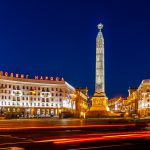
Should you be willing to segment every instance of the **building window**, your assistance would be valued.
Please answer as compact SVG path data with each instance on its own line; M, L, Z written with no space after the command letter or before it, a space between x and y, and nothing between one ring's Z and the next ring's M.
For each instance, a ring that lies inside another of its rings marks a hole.
M49 102L49 98L46 98L46 102Z
M15 112L15 108L13 108L13 112Z
M46 99L42 98L42 102L45 102L45 100Z

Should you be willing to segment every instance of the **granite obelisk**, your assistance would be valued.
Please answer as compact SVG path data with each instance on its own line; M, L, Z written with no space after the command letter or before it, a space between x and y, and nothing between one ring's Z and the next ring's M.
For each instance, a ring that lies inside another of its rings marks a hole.
M99 26L98 27L99 31L96 39L96 73L95 88L95 93L102 95L100 96L105 96L105 88L104 73L104 40L102 32L103 25L101 23L97 25Z
M99 30L96 39L96 70L95 87L95 92L91 100L92 100L92 106L89 111L88 114L90 117L96 117L107 116L108 114L107 109L108 111L107 100L108 98L106 97L105 90L105 80L104 67L105 69L104 60L104 40L102 32L103 26L101 23L97 25Z

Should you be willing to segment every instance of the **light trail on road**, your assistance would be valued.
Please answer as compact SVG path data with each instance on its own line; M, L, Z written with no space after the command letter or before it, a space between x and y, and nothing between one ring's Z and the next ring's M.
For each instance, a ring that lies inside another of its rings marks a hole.
M45 127L39 126L40 127L35 126L33 127L34 126L30 127L2 127L1 126L0 131L9 130L22 130L37 129L64 129L77 128L75 129L82 128L106 128L121 127L134 127L137 125L133 123L134 124L108 124L92 125L80 125L74 126L76 125L67 126L69 125L59 126L43 126Z
M77 143L92 142L100 141L117 140L121 140L136 139L146 138L150 138L150 131L139 131L135 132L119 132L119 133L117 132L109 134L109 132L106 136L106 134L101 135L103 134L97 134L96 136L96 133L94 138L92 133L91 135L89 134L86 136L80 137L76 138L78 137L71 138L74 136L70 136L70 139L69 137L66 139L57 139L57 141L52 142L55 144L73 144Z
M121 132L111 132L99 133L79 134L75 134L59 136L59 139L58 136L50 136L45 139L42 139L46 137L44 137L38 140L36 139L22 139L19 137L14 137L16 140L19 139L24 141L18 141L10 142L6 141L5 143L1 143L0 146L0 147L5 146L17 146L21 144L22 146L22 144L26 145L31 144L31 145L35 143L36 144L52 143L57 146L58 145L67 145L65 146L72 144L79 144L91 142L96 142L111 141L115 141L113 140L119 141L135 139L140 139L149 138L150 140L150 131L142 131L138 130L140 131L131 131L125 132L127 131Z

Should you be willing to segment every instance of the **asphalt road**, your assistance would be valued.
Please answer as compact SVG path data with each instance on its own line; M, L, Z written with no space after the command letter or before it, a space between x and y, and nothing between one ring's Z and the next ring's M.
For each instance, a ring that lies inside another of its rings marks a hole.
M85 120L77 119L61 119L63 120L55 119L22 119L20 120L0 120L0 149L11 149L15 150L19 149L30 150L58 150L71 150L102 149L126 149L141 148L145 148L150 146L150 138L149 123L147 122L146 124L142 122L138 123L129 122L125 120L111 120L89 119Z
M106 124L123 123L127 123L131 120L120 119L116 118L117 119L66 119L50 118L44 118L46 119L42 118L44 119L16 119L4 120L0 120L0 128L5 127L25 127L29 126L27 127L39 126L37 127L43 126L41 127L46 126L57 126L55 125L60 126L72 125L76 125L80 126L78 125L95 124Z

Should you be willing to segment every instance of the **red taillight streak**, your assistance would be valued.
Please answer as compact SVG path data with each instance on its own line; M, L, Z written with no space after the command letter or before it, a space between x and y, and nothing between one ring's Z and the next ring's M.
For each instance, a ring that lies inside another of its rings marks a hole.
M150 134L130 134L126 135L120 135L108 136L96 137L82 138L68 139L65 140L65 139L61 141L58 140L53 142L56 144L65 144L74 143L87 142L92 141L90 142L95 141L100 141L115 140L119 140L132 139L141 138L145 138L150 137Z

